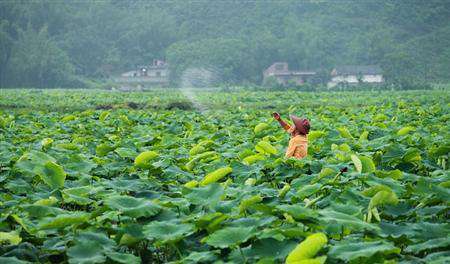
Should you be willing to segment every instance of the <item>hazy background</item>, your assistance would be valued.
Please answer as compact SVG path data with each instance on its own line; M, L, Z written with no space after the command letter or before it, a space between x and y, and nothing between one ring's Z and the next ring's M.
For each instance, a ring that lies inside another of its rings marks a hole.
M450 1L228 1L100 1L0 1L0 87L91 87L94 80L98 83L124 71L132 70L137 65L150 63L154 59L165 59L171 64L171 84L177 85L185 68L206 65L219 69L224 83L241 84L260 84L263 70L276 61L286 61L294 68L318 71L320 79L325 82L329 71L336 65L351 64L361 65L378 64L383 68L386 81L393 83L407 81L446 83L450 82Z

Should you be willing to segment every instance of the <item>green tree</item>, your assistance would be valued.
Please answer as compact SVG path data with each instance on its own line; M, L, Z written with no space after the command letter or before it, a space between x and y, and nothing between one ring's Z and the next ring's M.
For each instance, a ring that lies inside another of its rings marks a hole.
M36 86L42 88L47 87L66 86L73 76L74 68L65 52L58 47L55 43L48 35L47 27L45 26L37 31L30 26L25 30L19 30L19 36L14 49L14 56L12 62L13 67L16 78L16 84L20 86Z
M0 87L4 87L5 75L8 67L12 52L14 41L14 40L10 34L11 26L11 24L6 20L0 20L0 66L1 64L0 71Z

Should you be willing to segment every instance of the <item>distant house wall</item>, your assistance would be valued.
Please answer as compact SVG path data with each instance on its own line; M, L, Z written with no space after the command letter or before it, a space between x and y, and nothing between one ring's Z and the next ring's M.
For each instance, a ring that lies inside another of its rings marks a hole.
M278 63L274 63L270 66L263 72L263 76L266 78L271 76L275 76L281 74L285 74L289 73L288 64L284 62L276 62Z
M129 86L127 85L144 87L147 86L168 86L169 82L169 78L170 72L168 64L163 61L159 60L154 60L151 65L139 66L137 70L130 71L123 73L119 76L113 78L113 81L123 86Z
M354 75L337 75L339 76L334 76L328 84L327 86L329 87L333 87L340 83L357 84L360 82L358 78L361 77L361 82L366 83L382 83L384 80L382 75L364 75L360 76Z
M382 73L382 69L377 65L347 65L343 66L339 66L335 68L330 72L332 77L330 81L327 85L330 88L335 86L340 83L351 84L357 84L361 82L364 83L380 83L384 82Z
M289 83L293 82L298 85L305 83L301 76L289 75L284 75L282 76L275 76L278 82L279 83L283 85L287 85Z
M342 82L353 83L357 83L359 82L358 77L359 79L359 76L353 75L338 75L340 76L336 76L331 79L332 82ZM373 82L377 83L378 82L383 82L383 78L382 75L363 75L361 79L362 82L369 82L369 83Z
M147 76L150 77L165 77L169 76L169 72L168 69L148 69L147 72Z
M298 85L300 85L304 83L306 79L310 77L315 75L317 73L310 71L289 71L288 63L284 62L276 62L263 71L263 84L270 78L275 78L278 83L282 85L286 85L289 83L293 82Z
M372 83L372 82L376 83L380 83L384 81L384 80L382 75L364 75L363 82L367 82Z

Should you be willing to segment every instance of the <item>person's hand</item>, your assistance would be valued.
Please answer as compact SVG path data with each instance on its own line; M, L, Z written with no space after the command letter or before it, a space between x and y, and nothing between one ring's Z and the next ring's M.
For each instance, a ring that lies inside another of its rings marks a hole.
M271 114L273 115L273 116L276 120L280 120L281 118L279 113L275 112Z

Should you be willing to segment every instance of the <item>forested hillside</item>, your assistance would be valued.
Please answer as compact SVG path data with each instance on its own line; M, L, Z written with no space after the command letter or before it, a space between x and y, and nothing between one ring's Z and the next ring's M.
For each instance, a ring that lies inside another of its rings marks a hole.
M165 59L171 64L173 83L186 67L206 65L218 70L225 82L240 83L248 82L260 84L262 70L275 61L286 61L294 68L327 72L336 65L349 64L378 64L382 66L387 81L414 80L432 82L449 82L450 75L450 1L302 1L154 1L150 2L122 0L86 2L74 1L0 1L0 87L85 87L88 80L102 80L140 64L146 64L156 58Z

